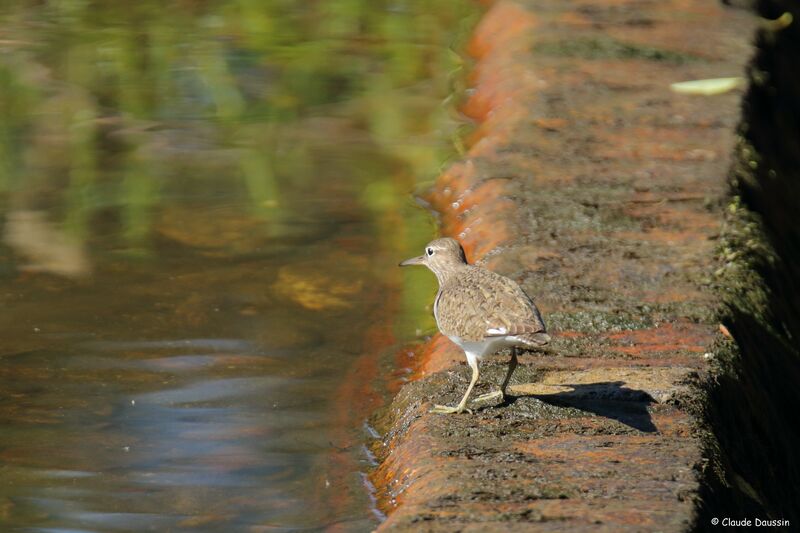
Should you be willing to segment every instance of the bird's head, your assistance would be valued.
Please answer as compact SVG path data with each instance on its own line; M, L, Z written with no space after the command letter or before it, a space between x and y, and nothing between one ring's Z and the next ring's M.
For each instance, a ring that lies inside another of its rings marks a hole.
M443 238L434 240L427 244L423 255L405 260L398 265L405 266L422 265L427 267L435 273L440 282L449 273L467 264L465 253L459 242L451 238Z

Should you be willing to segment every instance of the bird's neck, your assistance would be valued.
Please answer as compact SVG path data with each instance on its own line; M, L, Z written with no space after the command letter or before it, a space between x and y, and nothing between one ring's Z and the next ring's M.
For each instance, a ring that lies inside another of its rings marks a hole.
M436 276L440 287L443 287L460 273L469 267L469 265L465 263L454 263L450 264L437 266L437 268L430 268Z

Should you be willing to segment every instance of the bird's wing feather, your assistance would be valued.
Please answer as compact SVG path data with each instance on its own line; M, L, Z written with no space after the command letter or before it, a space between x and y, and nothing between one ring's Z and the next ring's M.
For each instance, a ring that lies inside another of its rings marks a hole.
M441 292L437 301L437 319L440 328L445 335L456 336L466 340L481 340L487 337L498 336L533 334L545 331L545 327L538 310L533 302L514 281L487 270L474 267L453 279Z

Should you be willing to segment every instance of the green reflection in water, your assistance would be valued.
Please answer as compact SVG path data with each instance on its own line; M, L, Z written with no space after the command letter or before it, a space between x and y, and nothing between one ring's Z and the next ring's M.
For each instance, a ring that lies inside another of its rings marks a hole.
M304 138L308 118L334 112L363 122L372 140L413 168L414 176L431 176L443 161L439 147L413 141L451 128L448 109L430 105L431 91L446 96L450 79L440 74L450 72L459 61L448 49L459 29L468 26L471 7L464 2L385 2L345 0L313 3L281 2L224 2L213 8L197 3L138 2L121 10L114 2L4 3L5 53L0 64L3 93L3 186L6 191L29 187L31 179L45 185L69 178L65 204L71 230L80 235L86 218L107 204L106 183L98 183L97 173L118 175L116 202L135 204L124 218L131 237L140 237L152 229L153 219L143 215L158 204L158 192L171 184L170 174L185 173L180 156L206 149L227 150L229 158L240 162L238 174L256 209L281 209L280 191L287 187L299 188L315 179L312 173L295 172L308 159L308 146L321 140ZM129 169L158 164L166 175Z
M82 0L8 1L0 5L0 303L15 312L0 315L2 346L0 421L5 429L0 438L9 482L0 489L0 522L19 526L133 530L178 527L224 530L247 525L314 527L343 521L360 530L375 526L356 473L323 468L333 434L332 401L350 364L362 353L389 353L433 325L425 309L433 290L433 277L396 269L397 260L416 254L435 231L429 217L411 201L410 193L435 176L453 148L449 141L460 126L447 100L462 64L455 50L475 19L475 5L469 0L187 1L126 3ZM352 462L364 461L354 446Z

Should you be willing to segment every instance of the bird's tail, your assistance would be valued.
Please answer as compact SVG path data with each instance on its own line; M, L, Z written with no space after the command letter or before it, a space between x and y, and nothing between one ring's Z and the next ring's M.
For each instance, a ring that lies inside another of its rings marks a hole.
M515 336L520 340L524 342L527 346L534 347L538 347L546 345L550 342L551 338L547 333L543 332L538 332L536 333L528 333Z

